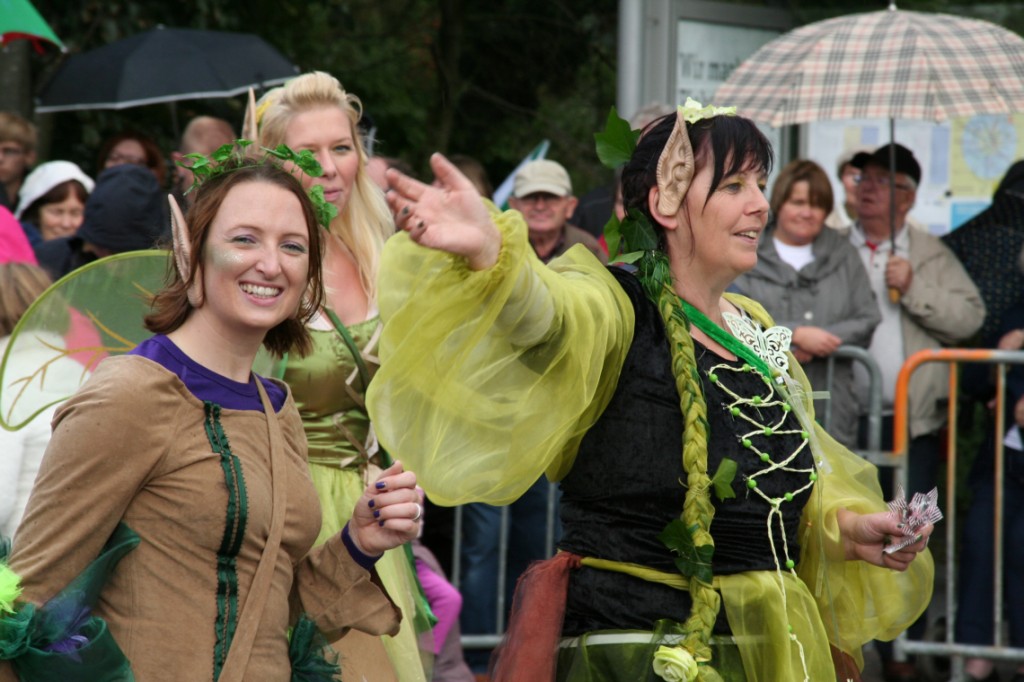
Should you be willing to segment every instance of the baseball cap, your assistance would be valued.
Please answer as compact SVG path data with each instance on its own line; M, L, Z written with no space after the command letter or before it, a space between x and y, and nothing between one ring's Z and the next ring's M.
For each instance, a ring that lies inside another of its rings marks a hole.
M852 155L849 160L849 165L858 169L863 169L872 155L869 152L861 150Z
M904 146L897 143L890 143L880 147L872 153L865 164L880 167L886 169L890 169L890 148L895 147L895 172L904 174L913 180L915 184L919 184L921 177L921 167L911 151Z
M544 192L559 196L568 196L572 194L572 188L571 181L567 172L563 166L551 160L542 159L529 162L515 175L513 194L518 199L533 193Z

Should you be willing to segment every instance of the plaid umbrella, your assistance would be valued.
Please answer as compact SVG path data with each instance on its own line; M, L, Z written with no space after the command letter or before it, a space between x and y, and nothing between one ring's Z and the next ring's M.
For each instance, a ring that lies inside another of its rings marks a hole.
M745 60L716 91L715 103L735 105L741 115L775 126L825 120L875 118L935 120L981 114L1024 112L1024 38L989 22L956 16L897 10L892 4L888 10L843 16L806 25L774 39Z

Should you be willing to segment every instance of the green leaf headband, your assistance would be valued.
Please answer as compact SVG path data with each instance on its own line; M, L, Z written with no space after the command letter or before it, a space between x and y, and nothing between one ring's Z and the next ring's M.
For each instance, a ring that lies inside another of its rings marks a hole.
M191 171L194 177L192 185L185 191L186 195L201 185L220 175L237 170L225 162L232 160L239 161L248 156L245 151L254 143L246 139L238 139L231 143L223 145L207 156L199 153L187 153L184 158L191 161L191 166L179 160L176 164ZM306 175L313 178L323 176L323 169L310 150L296 152L283 143L274 148L259 147L265 154L264 159L271 158L284 162L290 162ZM324 229L328 229L331 222L338 213L338 208L325 199L323 187L315 184L307 193L313 205L317 221Z

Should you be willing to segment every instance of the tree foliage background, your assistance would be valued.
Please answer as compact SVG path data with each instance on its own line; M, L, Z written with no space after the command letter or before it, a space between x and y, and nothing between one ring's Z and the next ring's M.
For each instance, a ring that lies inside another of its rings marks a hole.
M173 3L162 0L137 0L115 3L104 0L83 0L69 10L67 0L34 0L37 7L71 51L84 51L162 24L169 26L251 32L264 37L302 70L328 70L359 98L377 126L378 154L401 157L421 172L431 151L465 153L481 160L497 183L544 137L552 141L551 155L575 170L581 184L592 184L601 172L593 155L593 136L615 98L616 0L509 0L494 3L457 0L316 0L297 2L277 0L189 0ZM52 114L50 157L73 159L94 172L95 152L103 138L129 126L156 137L166 151L177 148L168 104L120 110ZM177 113L182 125L195 114L218 114L240 127L245 98L178 102ZM56 66L56 56L31 58L36 92Z
M34 0L35 5L74 54L160 25L249 32L262 36L304 71L319 69L335 74L349 91L357 94L378 128L378 153L402 158L424 175L428 155L435 150L472 155L484 163L496 184L544 137L552 141L549 156L563 163L573 175L578 195L609 178L593 153L593 133L600 128L615 97L618 0L386 0L123 0ZM155 105L119 111L93 111L40 116L48 158L69 158L95 173L95 153L103 138L127 127L153 135L167 152L178 146L169 106ZM951 2L947 0L900 0L900 8L976 16L1024 33L1024 9L1019 2ZM886 8L886 0L852 2L848 0L769 0L762 2L733 2L742 13L742 5L765 5L789 10L795 26L841 14ZM177 116L181 125L197 113L219 115L240 126L244 97L227 100L196 100L177 103ZM33 90L37 92L61 59L52 51L29 57Z

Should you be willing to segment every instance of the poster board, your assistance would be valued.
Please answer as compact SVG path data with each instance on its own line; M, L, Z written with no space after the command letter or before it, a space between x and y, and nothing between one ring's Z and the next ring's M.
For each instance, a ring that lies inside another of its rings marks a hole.
M942 235L957 227L990 205L993 192L1006 171L1015 160L1024 158L1024 114L972 116L938 123L910 120L895 120L895 140L911 149L922 167L922 179L911 215L925 224L933 234ZM864 149L871 150L890 141L889 119L856 120L816 122L802 125L801 154L819 163L829 175L837 201L843 201L844 191L835 173L838 160L851 150Z
M677 45L674 102L681 104L691 97L705 105L729 106L727 102L714 101L714 93L736 68L763 45L782 34L779 30L715 23L690 19L682 19L677 22ZM768 137L777 155L783 148L783 130L758 123L758 128Z

